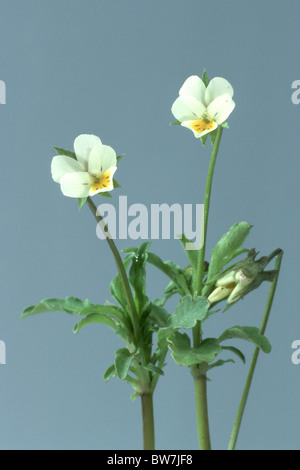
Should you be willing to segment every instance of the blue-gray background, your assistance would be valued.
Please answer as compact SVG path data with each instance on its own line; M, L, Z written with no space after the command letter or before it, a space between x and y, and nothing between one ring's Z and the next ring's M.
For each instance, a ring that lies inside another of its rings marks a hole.
M202 203L211 147L202 145L186 128L168 126L174 120L170 109L184 80L206 68L210 77L223 76L233 84L236 108L229 119L230 129L224 132L213 185L208 247L209 251L232 223L245 220L254 225L246 245L267 254L279 245L285 252L280 280L267 332L272 345L271 355L260 355L237 446L241 449L299 449L299 401L300 367L291 363L292 341L300 339L299 298L299 125L300 107L291 102L291 83L299 78L299 2L248 1L156 0L58 0L0 0L0 79L6 82L6 104L0 107L1 201L1 296L0 339L6 343L7 364L0 366L0 448L5 449L134 449L142 447L140 403L129 399L131 388L119 380L103 381L103 371L113 362L114 351L123 345L106 326L88 326L75 336L71 331L77 319L62 313L45 314L20 321L21 310L43 298L73 295L99 304L110 298L108 284L117 272L105 242L96 237L94 221L87 207L78 213L77 201L62 196L59 186L51 180L50 165L54 145L72 149L74 138L81 133L94 133L119 153L126 153L115 176L123 187L115 192L113 201L118 209L118 195L127 195L129 203ZM155 396L156 439L157 449L197 449L193 383L188 369L177 367L169 355L166 375L159 381ZM237 362L212 370L208 386L212 444L215 449L226 448L253 349L248 343L235 342L247 355L247 365ZM223 315L219 314L207 322L205 336L219 335L225 328L238 324L259 326L268 288L266 283ZM152 250L164 257L185 266L186 260L178 241L153 241ZM149 268L149 296L157 297L168 280ZM117 242L120 249L138 242L128 241Z

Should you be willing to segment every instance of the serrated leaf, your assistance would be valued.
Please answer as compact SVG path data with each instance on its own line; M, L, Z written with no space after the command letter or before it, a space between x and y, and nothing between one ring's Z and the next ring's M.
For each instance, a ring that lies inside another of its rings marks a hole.
M215 358L222 350L221 346L218 344L218 340L215 338L210 338L204 339L201 343L199 347L195 348L190 348L190 340L187 334L182 334L176 331L173 335L168 338L169 346L172 351L172 356L176 363L182 366L190 366L194 364L208 363L212 362Z
M29 316L41 313L56 312L65 312L72 315L76 315L84 308L92 304L89 300L83 301L75 297L67 297L66 299L48 298L40 301L37 305L28 307L24 309L21 315L21 318L25 318Z
M227 233L223 235L211 253L211 259L209 265L207 277L207 284L211 282L222 270L225 265L241 253L240 248L244 241L248 235L252 227L249 223L245 222L240 222L232 225Z
M74 333L78 333L84 326L94 323L99 323L108 325L111 328L116 332L118 332L118 328L114 321L111 318L104 314L100 313L91 313L84 318L82 319L74 326L73 331Z
M168 326L178 329L188 329L192 328L196 325L197 321L203 321L208 315L208 311L210 304L207 299L199 296L194 301L191 295L187 295L181 299L180 299L179 303L174 314L170 316Z
M263 351L263 352L268 353L271 351L271 346L268 339L265 336L261 335L259 330L257 327L241 326L234 326L224 331L218 340L220 343L225 340L234 338L247 340L253 343Z

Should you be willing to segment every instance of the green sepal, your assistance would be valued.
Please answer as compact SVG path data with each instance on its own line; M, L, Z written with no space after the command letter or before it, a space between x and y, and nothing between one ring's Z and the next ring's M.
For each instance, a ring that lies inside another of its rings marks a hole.
M53 147L56 151L58 155L64 155L74 159L77 160L75 152L58 147L54 146Z
M206 88L207 88L208 85L210 81L207 73L205 69L204 68L202 76L202 80Z
M170 126L175 125L181 125L181 121L177 120L173 121L175 122L170 123Z
M80 211L86 202L87 201L87 197L81 197L83 198L78 198L78 203L79 211Z
M119 163L119 161L126 155L124 154L120 154L122 155L118 155L117 158L117 163Z

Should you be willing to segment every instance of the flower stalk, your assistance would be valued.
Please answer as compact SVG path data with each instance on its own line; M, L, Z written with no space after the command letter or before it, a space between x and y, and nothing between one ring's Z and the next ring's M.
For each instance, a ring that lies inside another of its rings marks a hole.
M211 192L213 176L217 157L222 134L223 128L219 125L215 138L207 177L204 198L204 211L202 225L201 229L203 238L202 239L203 243L198 254L198 261L196 277L196 283L194 287L195 297L201 295L203 287L203 283L206 241ZM196 409L196 414L199 444L201 450L211 450L210 437L207 398L207 378L205 372L199 376L194 376L195 401ZM194 348L198 347L201 342L201 325L198 321L193 330L193 336Z
M89 196L86 201L92 213L97 221L100 225L102 229L110 249L114 257L117 267L124 289L131 315L131 318L135 335L136 343L138 344L140 336L140 329L138 316L135 305L131 290L128 279L122 259L113 239L109 235L108 227L105 223L103 217L98 213L97 208Z
M228 450L234 450L235 448L239 432L243 415L247 401L256 365L259 353L259 347L256 347L253 354L246 380L241 398L234 422L230 439L228 447ZM265 332L269 317L275 293L280 269L283 252L279 249L277 249L269 256L269 260L277 254L274 269L278 271L270 287L266 304L260 328L260 333L262 336Z

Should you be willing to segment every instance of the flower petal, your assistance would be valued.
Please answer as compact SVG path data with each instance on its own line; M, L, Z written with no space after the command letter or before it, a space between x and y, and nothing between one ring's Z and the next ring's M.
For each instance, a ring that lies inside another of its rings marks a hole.
M81 134L75 139L74 144L74 148L77 159L84 165L87 170L87 164L89 155L93 147L98 144L102 144L100 138L94 135L90 134Z
M113 148L109 146L101 144L97 144L99 145L94 146L89 156L88 163L88 170L90 174L97 175L104 173L107 170L112 167L116 167L116 154Z
M186 95L195 97L199 101L204 104L204 98L206 90L206 88L202 80L198 76L194 75L195 76L190 76L184 83L179 91L179 95L181 96L185 96Z
M75 173L69 173L64 175L60 180L61 190L64 195L70 197L84 197L88 196L89 192L92 182L90 175L86 172L77 172Z
M188 95L180 96L175 100L172 106L171 110L176 119L178 119L180 122L192 120L200 118L206 113L206 109L202 103L193 97Z
M200 121L191 120L189 121L184 121L180 124L184 127L191 129L193 132L195 137L198 138L202 137L207 134L211 132L215 129L216 129L218 125L217 124L215 121L210 122L210 128L204 129L204 130L200 132L197 130L197 126L195 126L195 122L199 122Z
M68 173L79 172L84 170L84 168L82 164L76 160L70 157L64 155L61 155L53 157L51 164L51 169L52 177L54 181L59 183L62 176Z
M113 180L113 176L117 168L118 167L111 167L101 176L99 181L91 186L90 190L89 191L89 195L92 196L99 193L104 192L111 191L114 189Z
M209 105L207 109L207 111L210 117L218 123L216 124L221 124L226 120L233 110L235 106L235 104L230 95L222 95L213 100Z
M231 98L233 95L233 89L231 85L226 79L219 77L214 77L209 83L205 93L205 100L206 106L213 101L217 97L225 94L230 96Z

